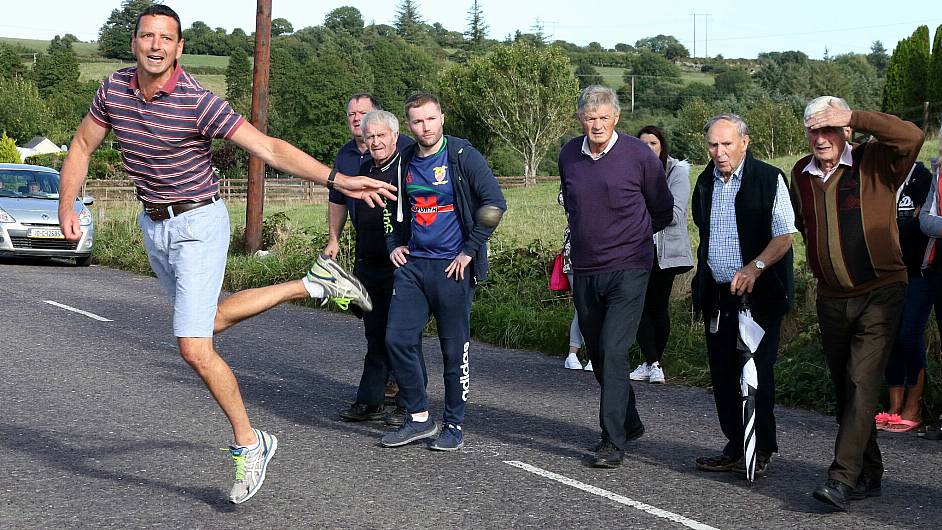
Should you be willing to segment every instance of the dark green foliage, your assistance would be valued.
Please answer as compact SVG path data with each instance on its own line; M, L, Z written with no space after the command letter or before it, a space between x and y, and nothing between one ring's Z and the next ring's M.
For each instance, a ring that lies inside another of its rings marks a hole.
M395 26L399 35L403 37L406 41L412 44L419 44L424 41L427 36L424 27L424 22L419 14L417 3L412 0L401 0L397 8Z
M752 79L750 73L745 69L738 67L732 68L725 68L717 72L714 85L717 95L721 96L742 96L752 87Z
M910 38L899 41L890 59L883 91L882 108L885 112L896 114L906 119L921 122L923 107L923 103L927 101L930 61L929 34L927 26L920 26Z
M871 51L866 57L868 62L876 69L879 75L884 75L888 66L889 60L889 56L886 49L881 41L878 40L873 42L870 49Z
M226 72L226 98L236 111L242 114L247 114L250 109L252 94L252 65L248 55L242 48L235 48L230 55L229 63Z
M743 117L749 125L750 135L750 147L757 157L764 159L769 159L798 153L807 148L802 122L796 114L785 104L774 101L764 95L757 100L753 102Z
M680 69L670 61L658 54L647 49L642 49L638 54L631 57L629 66L624 75L625 86L619 90L619 97L623 107L630 108L630 94L633 75L634 79L635 108L651 111L675 111L680 105L678 97L683 87L680 76Z
M41 96L47 98L55 94L73 92L77 89L80 72L77 57L68 41L63 42L58 35L51 41L47 54L39 54L36 59L36 63L33 68L33 75Z
M373 37L366 40L364 58L373 74L373 88L371 92L385 109L389 110L398 116L403 117L403 109L405 100L412 92L433 89L440 66L425 50L410 44L400 37L394 35L389 37Z
M933 111L937 114L942 111L942 24L936 28L933 41L933 45L928 77L929 81L927 92L927 98L931 103Z
M674 36L660 34L654 37L651 37L638 40L635 44L635 48L649 50L672 61L677 59L689 57L689 52Z
M271 21L271 33L272 37L276 37L282 35L286 35L290 34L294 32L293 25L287 20L283 18L276 18Z
M21 77L29 73L19 54L15 48L0 42L0 78L9 78L19 76Z
M212 29L202 21L196 21L183 32L185 53L192 54L226 56L231 54L235 48L240 48L247 53L252 54L254 47L254 40L240 28L235 28L229 35L223 27Z
M575 75L579 83L579 90L591 85L604 85L604 80L602 77L594 67L586 62L581 62L576 66Z
M113 10L106 22L99 31L99 52L105 57L126 60L133 60L130 48L133 31L138 15L145 9L156 3L152 0L123 0L120 9Z
M40 96L35 83L30 79L19 77L0 79L0 129L5 130L7 134L21 144L28 141L33 137L47 134L51 121L49 110L46 104Z
M346 32L355 37L359 37L362 33L364 28L364 21L361 13L357 8L350 6L343 6L330 11L325 17L324 26L334 32Z
M478 0L473 0L467 16L468 25L468 29L464 34L467 39L467 47L470 51L479 52L483 51L487 34L489 29L483 18L483 11Z
M121 180L128 179L123 167L119 150L105 147L101 147L93 153L89 163L87 178L91 180ZM49 154L35 155L27 158L26 163L49 167L60 171L67 153L51 153Z

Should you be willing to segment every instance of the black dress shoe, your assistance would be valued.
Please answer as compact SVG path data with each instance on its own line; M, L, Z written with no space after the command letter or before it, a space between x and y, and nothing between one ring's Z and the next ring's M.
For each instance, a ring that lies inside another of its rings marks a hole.
M348 422L355 422L380 420L384 417L382 405L377 406L373 406L360 403L355 403L346 410L340 412L341 419Z
M762 477L766 475L772 458L771 454L761 451L757 451L756 455L755 476L758 477ZM741 458L733 467L733 471L745 475L746 473L745 458Z
M405 408L397 406L393 411L386 413L383 419L386 426L392 426L401 427L405 422L406 413Z
M881 480L872 480L868 477L864 475L861 475L855 487L848 496L848 500L853 501L861 500L870 497L878 497L882 495L882 487Z
M631 441L635 440L641 437L645 432L645 428L643 423L639 422L632 428L626 429L626 440Z
M590 462L591 466L597 468L614 468L621 465L624 457L624 452L616 447L611 442L606 440L602 444Z
M813 492L813 497L821 502L829 505L841 511L846 511L847 507L847 502L852 493L852 489L847 485L839 481L832 479L828 479L825 483L817 487Z
M700 457L696 459L697 468L705 471L720 472L732 471L742 461L742 457L734 458L724 454L721 454L713 457Z

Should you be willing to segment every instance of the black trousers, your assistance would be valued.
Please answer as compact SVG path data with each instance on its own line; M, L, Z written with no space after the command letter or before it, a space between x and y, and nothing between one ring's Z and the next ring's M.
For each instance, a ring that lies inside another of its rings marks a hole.
M736 348L739 334L738 321L740 298L729 293L729 284L722 284L717 287L721 294L718 304L720 315L717 333L710 333L710 321L715 314L716 307L704 315L706 341L714 398L721 429L728 441L723 450L723 454L738 459L744 452L743 442L744 434L740 377L745 360L741 351ZM758 377L758 385L755 401L756 450L770 454L778 452L774 411L775 399L774 367L777 357L782 316L766 316L753 313L753 318L765 331L763 338L753 355Z
M373 311L364 313L363 319L367 344L367 350L356 398L356 402L372 406L381 406L384 402L386 384L390 370L389 356L385 341L385 337L390 304L393 288L393 272L395 268L388 258L375 260L357 260L354 266L354 273L367 290L373 305Z
M599 417L603 440L607 440L623 451L627 444L626 432L637 429L641 422L636 406L634 393L628 378L629 368L628 350L635 339L644 302L646 284L650 273L649 269L629 269L620 271L592 274L574 273L573 293L581 331L587 353L593 365L594 374L601 387Z
M680 268L661 269L655 259L648 282L641 319L637 335L637 341L645 361L650 364L656 362L660 362L668 342L671 328L669 303L675 276L684 270Z

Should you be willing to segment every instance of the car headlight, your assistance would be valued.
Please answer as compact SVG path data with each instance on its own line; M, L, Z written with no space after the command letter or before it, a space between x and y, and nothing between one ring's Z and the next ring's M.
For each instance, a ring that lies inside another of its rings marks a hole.
M16 222L15 218L14 218L9 214L1 208L0 209L0 222L5 223L12 223Z
M92 224L92 216L89 210L83 207L78 216L79 217L80 225L84 226L88 226Z

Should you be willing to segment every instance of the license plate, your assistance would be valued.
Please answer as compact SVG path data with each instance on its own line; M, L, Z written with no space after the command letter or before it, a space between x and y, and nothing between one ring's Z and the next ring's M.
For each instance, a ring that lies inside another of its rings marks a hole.
M31 228L28 232L28 237L33 238L60 239L64 239L61 229L57 228Z

